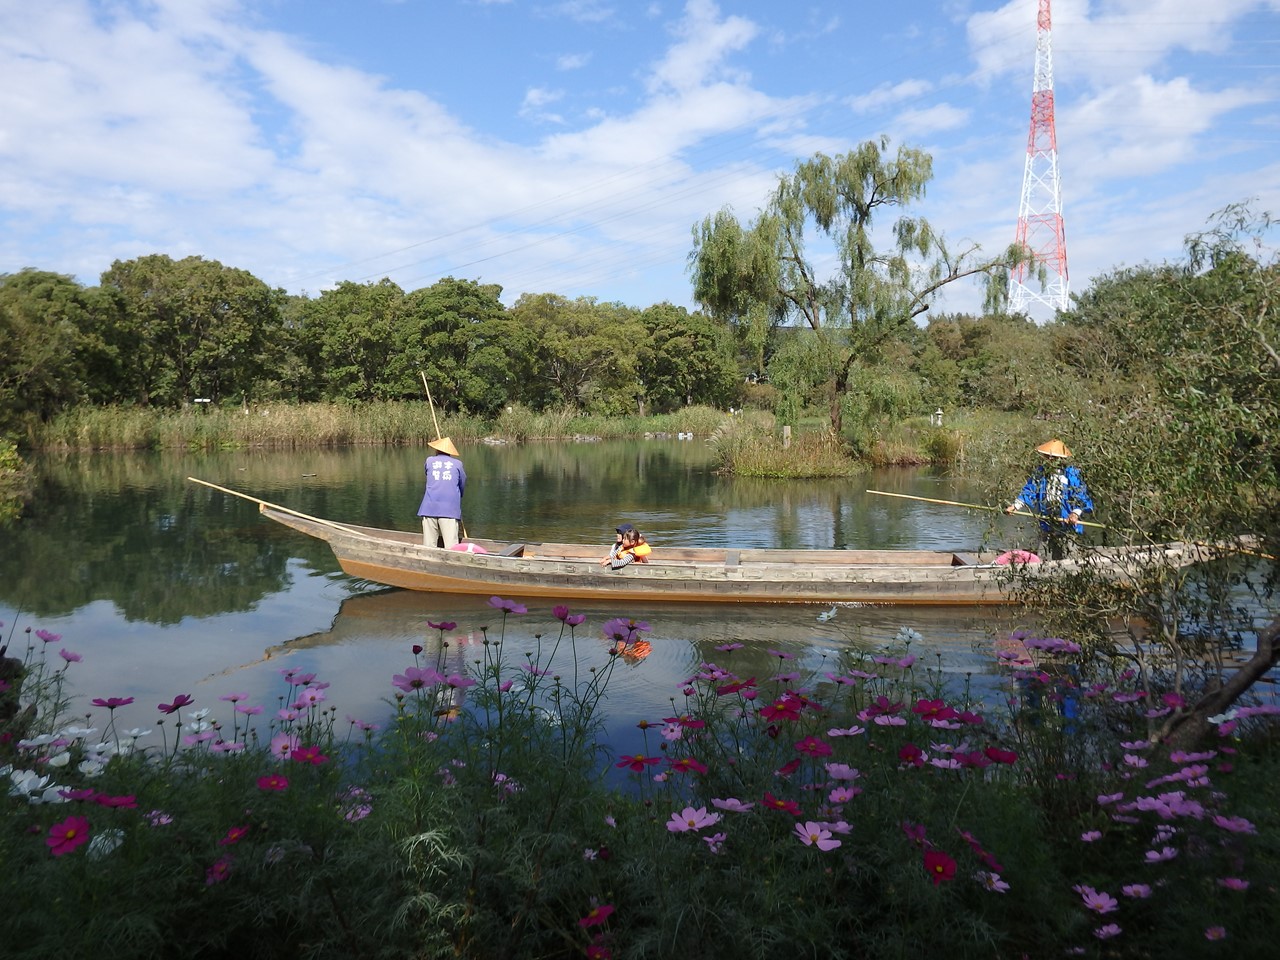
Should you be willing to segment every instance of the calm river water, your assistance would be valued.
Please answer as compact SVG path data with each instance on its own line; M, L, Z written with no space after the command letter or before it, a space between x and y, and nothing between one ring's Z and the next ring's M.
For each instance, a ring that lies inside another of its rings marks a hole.
M414 643L438 652L440 637L427 621L457 623L445 636L451 663L474 658L485 627L520 656L559 632L549 604L532 603L527 614L506 619L483 599L390 590L342 575L327 546L260 518L254 504L187 482L193 475L315 516L415 530L425 449L359 447L297 452L240 451L204 454L87 455L41 460L37 499L19 525L0 531L0 620L12 652L22 655L30 628L61 634L46 653L67 649L84 657L68 671L78 704L94 715L91 698L134 696L137 702L117 712L118 727L151 726L159 703L185 692L229 719L231 705L217 698L239 692L272 712L285 688L279 670L295 667L332 683L326 693L339 714L376 722L386 715L391 675L413 664ZM600 541L603 555L618 521L634 521L654 544L822 548L969 548L1029 535L1015 519L868 494L868 488L973 503L981 494L930 470L875 471L853 481L749 481L718 478L703 441L648 441L468 446L461 451L469 476L464 521L470 535L502 539ZM880 650L906 627L924 636L913 648L923 667L990 676L992 638L1010 629L1009 615L966 609L843 607L823 621L812 605L708 606L655 604L641 607L575 606L587 619L577 632L578 671L608 663L601 625L617 615L647 621L654 651L641 662L619 662L607 689L611 741L625 751L638 720L669 716L683 682L704 662L723 658L716 645L741 641L731 666L744 675L772 676L779 662L767 650L792 652L803 667L819 668L847 649ZM573 667L563 646L556 665L567 677Z

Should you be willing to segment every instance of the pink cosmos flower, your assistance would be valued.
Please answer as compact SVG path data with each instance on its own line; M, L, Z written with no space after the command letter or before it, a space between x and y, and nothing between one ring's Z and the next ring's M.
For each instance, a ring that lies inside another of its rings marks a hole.
M55 642L61 639L61 635L42 629L35 630L35 635L46 644Z
M60 649L59 654L68 665L74 662L81 662L83 658L80 654L69 651L65 649Z
M1082 842L1091 843L1101 839L1102 833L1096 830L1091 830L1081 834L1080 838Z
M278 759L288 759L291 754L299 745L299 739L297 735L282 733L278 733L270 740L270 753Z
M259 715L264 712L264 708L259 705L236 704L234 708L235 712L250 716L255 715Z
M1107 892L1100 892L1089 886L1081 885L1074 888L1080 895L1086 908L1100 914L1106 914L1115 911L1118 907L1118 901Z
M1254 824L1242 817L1228 817L1220 815L1214 815L1211 821L1221 828L1233 833L1239 833L1254 834L1257 832Z
M427 621L428 628L437 630L443 632L455 629L457 625L456 622L448 622L448 621L436 623L436 622Z
M90 823L84 816L72 816L61 822L51 826L45 842L53 856L60 856L70 852L90 840Z
M702 838L707 845L711 854L721 854L726 835L724 832L719 832Z
M1250 884L1248 880L1234 877L1226 877L1218 880L1217 883L1224 888L1237 891L1244 891L1248 889Z
M817 846L820 851L827 851L841 846L842 842L832 837L831 831L821 824L812 821L802 824L798 822L795 826L795 831L802 843L808 846Z
M736 798L712 798L712 805L719 809L731 812L745 813L750 811L754 806L753 802L744 802Z
M511 600L493 596L487 601L489 606L499 609L509 614L523 614L527 613L527 608L523 605Z
M1158 851L1154 850L1150 850L1145 853L1145 863L1152 864L1170 860L1177 856L1178 852L1177 849L1169 846L1164 846Z
M248 698L248 693L235 692L219 697L219 700L235 703Z
M1227 935L1226 929L1222 926L1212 926L1205 929L1205 936L1207 940L1215 941L1225 939Z
M218 841L218 845L227 846L235 844L249 832L250 827L248 825L230 828L225 836Z
M421 668L412 666L407 668L404 673L394 675L392 681L393 685L407 693L443 682L444 678L438 671L432 668Z
M278 773L258 778L257 784L260 789L271 791L284 791L288 786L288 779Z
M212 864L206 871L206 885L212 885L226 880L230 876L233 859L229 854L221 857Z
M1102 939L1110 939L1122 933L1122 928L1114 923L1109 923L1094 930L1095 937Z
M849 801L862 792L860 788L844 786L832 788L828 796L829 801L833 804L841 804Z
M715 647L716 650L722 652L731 652L743 648L743 644L739 642L732 642L719 645Z
M989 890L995 892L1003 894L1009 890L1010 886L1006 881L1002 880L999 874L994 872L979 871L975 874L975 878Z
M904 833L910 840L918 845L923 845L926 837L926 827L922 824L914 824L905 821L901 825Z
M476 685L477 681L464 675L458 674L451 674L444 679L445 684L454 689L464 689Z
M606 920L614 911L615 907L610 904L600 904L592 907L586 917L581 918L578 922L580 927L587 928L603 924Z
M1131 884L1122 886L1122 894L1128 897L1136 899L1144 899L1149 898L1152 892L1152 888L1148 885L1144 884Z
M667 825L669 832L686 832L692 830L696 831L719 822L722 818L720 814L708 813L705 807L694 808L690 806L678 813L673 813Z
M856 736L866 733L865 728L855 725L847 728L832 728L827 731L827 736L834 737Z
M830 762L824 765L828 775L831 779L840 780L856 780L861 776L860 771L844 763Z

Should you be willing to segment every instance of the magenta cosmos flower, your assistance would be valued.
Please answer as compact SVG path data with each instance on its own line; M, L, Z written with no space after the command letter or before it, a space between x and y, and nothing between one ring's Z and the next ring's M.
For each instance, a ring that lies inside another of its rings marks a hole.
M288 785L288 779L278 773L258 778L257 784L260 789L268 791L283 791L287 789Z
M954 877L956 870L956 864L955 860L940 850L927 850L924 854L924 866L935 887L944 881L949 881Z
M175 697L172 703L163 703L158 705L158 709L165 714L171 715L194 702L194 698L186 694L180 694Z
M635 755L623 755L620 761L614 765L618 768L628 768L635 772L643 772L646 766L651 766L659 764L662 758L656 757L650 757L640 754Z
M111 697L107 698L96 698L91 701L93 705L107 708L113 710L121 706L132 704L135 701L133 697Z
M600 904L592 907L587 915L579 920L580 927L587 928L603 924L608 917L614 912L615 908L612 904Z
M70 852L90 840L90 825L87 819L81 816L72 816L59 823L52 826L45 841L53 856L60 856Z

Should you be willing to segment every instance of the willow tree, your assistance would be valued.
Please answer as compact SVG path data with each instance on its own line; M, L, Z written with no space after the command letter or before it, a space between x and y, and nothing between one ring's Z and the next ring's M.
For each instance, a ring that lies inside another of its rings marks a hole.
M831 158L821 153L797 164L794 174L782 177L760 214L745 226L726 208L694 226L694 246L689 258L695 298L711 315L742 327L755 342L776 325L801 323L813 331L831 371L830 410L832 427L838 434L842 425L841 406L855 363L876 361L885 342L902 337L947 285L971 276L986 279L989 307L1000 307L1009 270L1027 259L1026 251L1012 245L996 258L981 258L979 246L969 243L954 252L925 219L905 214L906 207L923 199L933 170L930 154L901 145L891 154L886 136ZM833 247L837 266L825 272L819 266ZM897 215L887 226L880 219Z

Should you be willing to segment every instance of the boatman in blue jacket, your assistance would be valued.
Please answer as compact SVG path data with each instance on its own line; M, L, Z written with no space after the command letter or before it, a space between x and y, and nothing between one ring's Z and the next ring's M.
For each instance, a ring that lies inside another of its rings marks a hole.
M1082 514L1093 512L1094 506L1088 490L1077 468L1067 462L1073 454L1060 439L1053 439L1035 448L1044 459L1034 470L1018 496L1005 510L1006 515L1025 509L1039 518L1040 540L1050 559L1063 559L1073 544L1070 534L1083 534Z
M439 546L450 550L460 542L461 504L467 478L458 452L449 437L429 441L428 446L436 452L426 459L424 466L426 480L425 491L418 513L422 520L424 545L430 547Z

